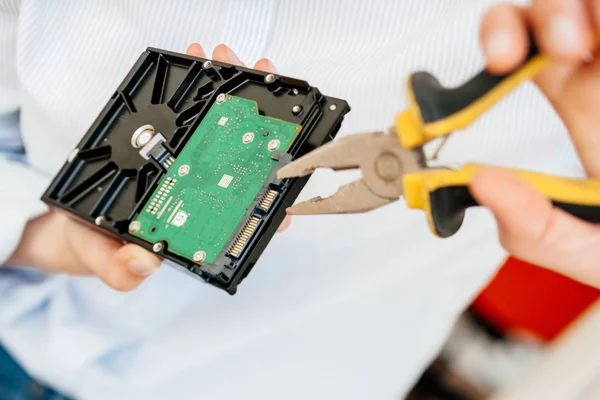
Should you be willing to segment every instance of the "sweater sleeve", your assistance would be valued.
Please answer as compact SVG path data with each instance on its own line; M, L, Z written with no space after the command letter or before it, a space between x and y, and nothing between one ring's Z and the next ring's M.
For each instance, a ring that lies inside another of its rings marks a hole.
M20 132L19 123L18 80L16 64L18 11L18 1L6 0L0 0L0 183L0 222L2 226L0 230L0 266L10 256L19 242L25 225L27 221L45 212L48 208L40 201L40 197L44 190L47 183L46 177L28 164L26 150Z

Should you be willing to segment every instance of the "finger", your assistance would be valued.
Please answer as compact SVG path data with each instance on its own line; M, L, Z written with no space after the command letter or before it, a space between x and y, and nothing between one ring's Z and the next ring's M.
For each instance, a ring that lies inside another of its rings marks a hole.
M205 52L204 51L201 45L197 43L193 43L186 49L186 54L197 57L206 58Z
M488 65L488 71L494 74L505 74L515 70L523 63L530 49L530 41L529 32L531 23L530 10L517 7L513 5L502 4L494 7L485 15L481 27L481 35L482 46ZM537 74L534 81L557 110L564 98L563 91L565 84L576 69L578 63L562 62L552 63Z
M213 58L214 60L240 66L246 66L239 58L230 48L223 44L220 44L214 49L213 54Z
M35 266L45 271L53 273L63 273L73 275L88 275L92 273L87 262L83 261L79 258L75 248L81 245L71 243L71 236L75 235L79 239L86 237L79 235L79 230L91 231L86 227L74 222L71 218L59 212L51 211L29 222L25 228L22 238L16 253L10 261L9 265L28 265ZM100 252L112 252L114 246L120 244L104 236L100 236L98 241L94 243L98 248Z
M74 221L69 221L69 226L66 228L69 236L68 240L74 257L70 257L71 270L78 270L93 274L113 288L120 291L125 291L134 289L148 276L159 267L160 261L156 256L136 245L130 244L124 246L119 242Z
M539 42L545 41L550 42L539 46L545 51L553 45L578 48L568 62L556 62L539 73L534 80L551 103L564 123L571 137L588 176L593 177L600 177L600 158L596 157L600 149L600 136L595 132L600 118L595 106L600 100L600 59L590 57L599 32L598 18L593 16L599 15L600 2L596 0L563 1L555 0L534 0L531 14L531 19L539 32ZM551 39L555 36L561 37L568 42L577 37L577 30L582 30L582 46L559 44L563 41ZM559 33L561 29L572 33Z
M288 228L290 226L291 222L291 216L286 216L285 218L279 227L277 231L278 232L282 232Z
M496 169L491 169L481 172L474 177L470 189L478 203L489 208L497 219L501 244L513 255L528 262L551 269L577 280L600 287L600 227L580 220L554 207L551 202L533 188L509 172Z
M598 39L600 39L600 2L596 0L586 0L588 3L588 8L591 15L592 24L593 28L595 34L596 44L598 43Z
M494 7L484 15L481 27L481 38L483 50L487 61L488 71L493 74L504 74L512 71L524 62L529 51L529 39L526 16L523 10L517 6L506 4L502 4Z
M278 73L277 69L276 68L270 60L266 58L262 58L255 64L254 69L266 72L274 73Z
M592 50L593 42L593 31L591 21L587 11L585 2L580 0L533 0L530 15L537 43L541 51L553 57L563 60L574 60L586 58Z
M113 288L120 291L129 291L134 289L159 268L161 263L160 259L156 256L148 251L134 244L127 244L118 249L112 256L109 261L108 265L104 266L97 271L97 275Z
M123 245L115 240L65 216L63 231L66 238L66 249L61 250L64 254L57 258L59 262L65 265L63 271L72 274L96 274L99 265L108 265L109 257Z

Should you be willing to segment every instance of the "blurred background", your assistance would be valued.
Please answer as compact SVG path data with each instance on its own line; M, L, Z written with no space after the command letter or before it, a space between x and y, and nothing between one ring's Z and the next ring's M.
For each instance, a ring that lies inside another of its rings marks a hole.
M600 399L600 392L593 383L600 382L600 364L594 361L595 347L600 318L599 291L548 270L509 257L496 275L479 294L458 321L438 356L416 383L406 400L474 400L494 398L505 399Z

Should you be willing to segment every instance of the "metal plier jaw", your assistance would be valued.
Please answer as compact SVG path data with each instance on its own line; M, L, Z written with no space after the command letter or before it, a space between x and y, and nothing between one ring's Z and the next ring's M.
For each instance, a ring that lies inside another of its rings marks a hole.
M443 87L435 77L425 72L417 72L409 77L407 86L408 108L396 116L395 127L386 133L380 132L351 135L327 144L281 168L278 172L278 178L290 178L308 175L321 167L342 170L357 168L362 171L363 178L343 186L333 196L326 198L318 197L288 208L288 214L327 214L360 213L386 205L404 196L408 207L425 211L431 232L440 237L453 236L462 225L466 208L479 205L469 192L469 186L476 173L486 167L470 163L457 170L427 167L421 146L435 139L446 137L456 130L466 127L524 81L536 75L548 62L545 56L539 54L532 39L530 52L523 64L511 73L499 76L483 71L461 86L450 89ZM557 207L581 219L592 222L600 222L600 181L562 178L530 171L510 170L516 175L546 196Z
M326 198L316 197L288 208L287 212L291 215L361 213L375 209L397 200L403 195L404 186L403 180L406 173L415 172L425 167L425 158L421 149L409 150L400 145L394 127L387 132L379 132L351 135L328 143L294 162L283 167L278 172L278 178L300 177L312 174L317 168L329 168L336 171L360 168L363 178L341 186L335 194Z

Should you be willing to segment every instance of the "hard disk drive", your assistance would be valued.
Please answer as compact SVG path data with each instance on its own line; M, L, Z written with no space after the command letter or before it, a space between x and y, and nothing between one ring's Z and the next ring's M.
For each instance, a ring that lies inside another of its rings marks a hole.
M105 232L126 241L135 243L175 263L185 272L233 294L240 282L254 266L285 216L285 209L293 203L309 178L277 180L276 172L280 167L333 139L350 108L344 100L328 97L304 81L149 47L140 57L55 177L41 199L51 206L67 212Z

